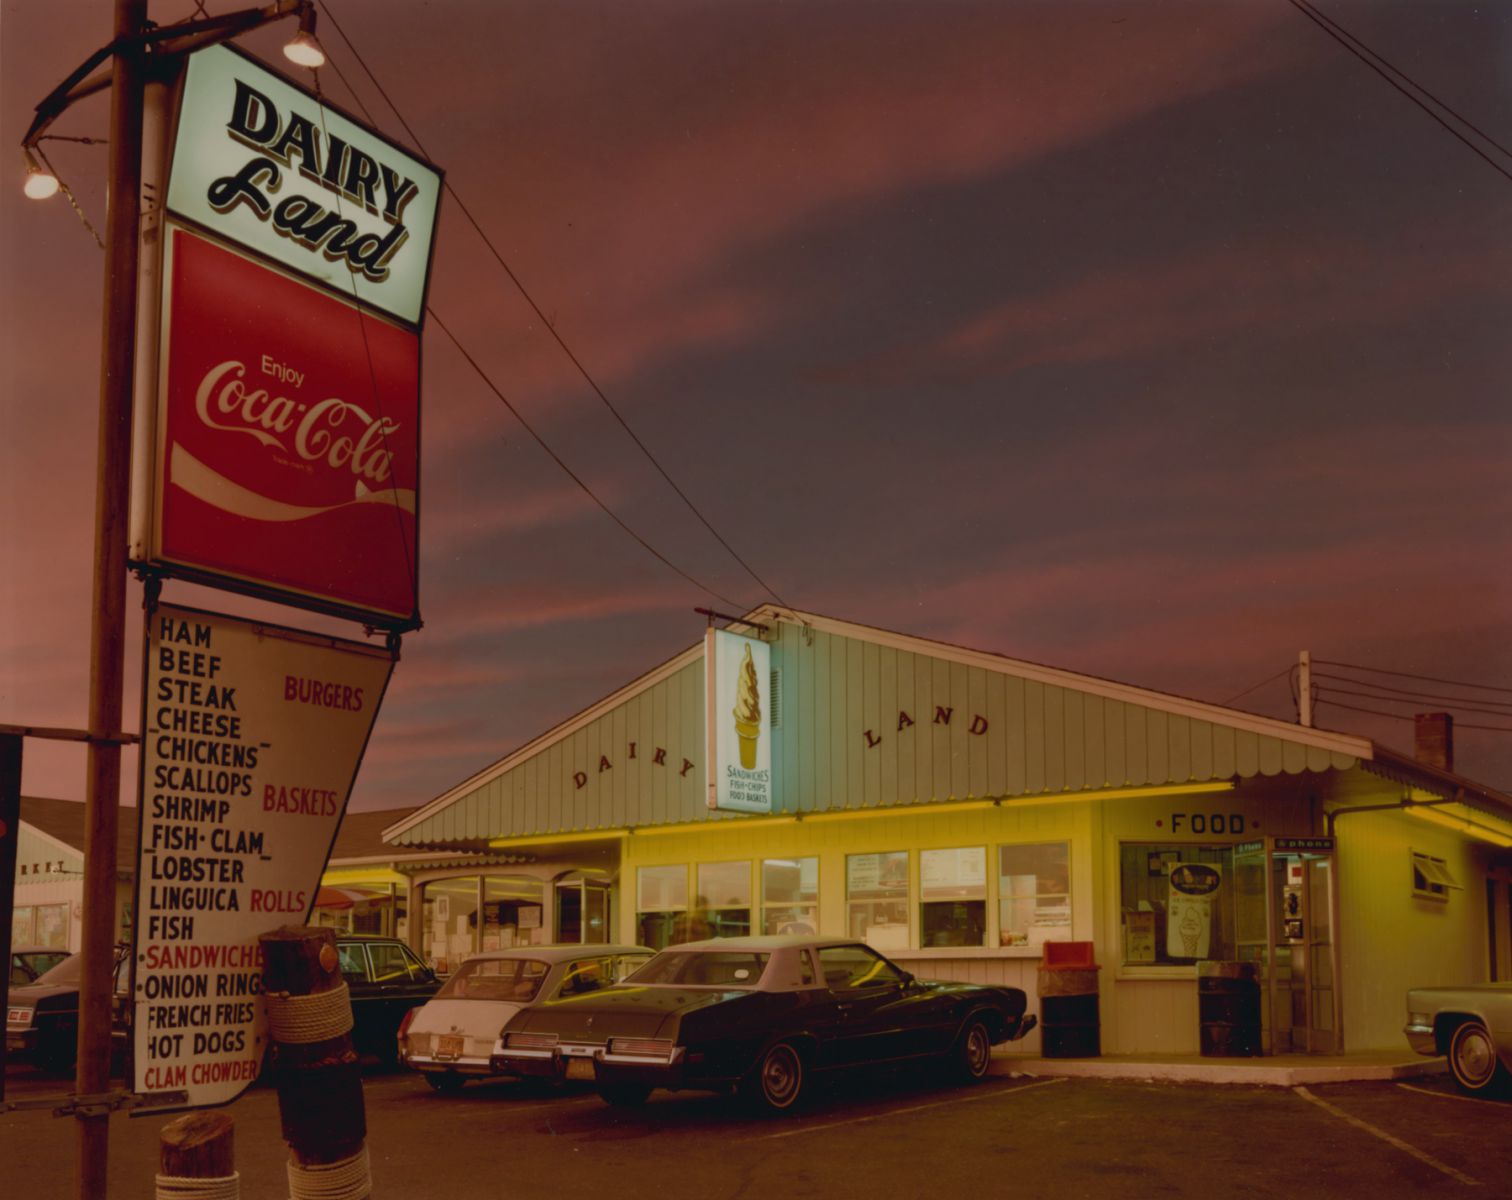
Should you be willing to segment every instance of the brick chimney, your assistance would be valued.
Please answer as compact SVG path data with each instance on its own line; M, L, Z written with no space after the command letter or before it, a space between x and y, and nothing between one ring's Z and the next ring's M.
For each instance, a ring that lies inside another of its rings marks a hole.
M1421 763L1447 771L1453 772L1453 719L1450 714L1441 712L1415 714L1414 719L1415 742L1414 747L1415 758Z

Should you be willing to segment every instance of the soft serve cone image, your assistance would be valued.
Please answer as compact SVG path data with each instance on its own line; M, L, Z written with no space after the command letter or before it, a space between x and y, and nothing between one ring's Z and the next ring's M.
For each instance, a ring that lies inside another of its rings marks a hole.
M761 716L757 674L749 646L745 646L743 658L737 674L736 702L733 714L738 735L741 766L746 769L755 769Z

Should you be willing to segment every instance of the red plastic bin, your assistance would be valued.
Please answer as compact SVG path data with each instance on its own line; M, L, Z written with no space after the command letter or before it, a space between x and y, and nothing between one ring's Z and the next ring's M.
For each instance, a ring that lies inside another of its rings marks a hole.
M1094 958L1094 944L1089 941L1046 941L1043 945L1041 969L1050 970L1075 970L1096 969Z

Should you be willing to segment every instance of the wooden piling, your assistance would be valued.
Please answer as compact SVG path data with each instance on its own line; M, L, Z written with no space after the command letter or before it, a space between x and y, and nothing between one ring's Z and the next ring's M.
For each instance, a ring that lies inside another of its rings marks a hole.
M160 1132L160 1159L156 1190L157 1200L179 1200L184 1197L214 1197L218 1200L234 1200L240 1193L234 1165L234 1121L230 1114L220 1111L198 1111L181 1117L164 1126Z
M370 1194L365 1177L365 1111L358 1056L350 1039L351 1016L333 931L325 927L284 927L260 937L264 961L263 983L273 1039L273 1074L279 1101L282 1133L291 1150L291 1189L298 1197L298 1173L362 1160L364 1166L343 1166L339 1173L348 1182L339 1194L356 1198Z

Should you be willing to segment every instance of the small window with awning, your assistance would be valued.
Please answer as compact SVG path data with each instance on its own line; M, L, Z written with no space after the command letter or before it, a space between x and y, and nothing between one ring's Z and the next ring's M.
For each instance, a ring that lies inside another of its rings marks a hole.
M1463 890L1443 859L1419 852L1412 851L1413 891L1414 896L1448 901L1450 890Z

